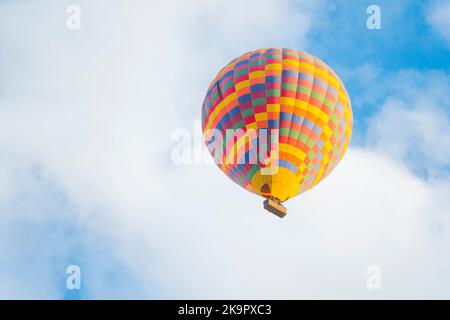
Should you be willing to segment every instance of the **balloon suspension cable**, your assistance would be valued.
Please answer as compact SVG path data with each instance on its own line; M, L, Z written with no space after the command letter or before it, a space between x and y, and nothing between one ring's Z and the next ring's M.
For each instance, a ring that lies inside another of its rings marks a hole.
M263 203L264 205L264 209L278 216L278 217L283 218L287 213L287 209L283 206L281 201L278 199L273 197L268 197Z

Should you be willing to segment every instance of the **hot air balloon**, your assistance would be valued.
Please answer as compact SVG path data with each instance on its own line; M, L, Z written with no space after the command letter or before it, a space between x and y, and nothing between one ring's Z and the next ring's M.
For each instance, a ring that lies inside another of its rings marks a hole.
M288 212L282 203L310 189L330 174L333 169L342 158L350 141L353 119L350 98L342 82L332 69L318 58L302 51L282 48L268 48L248 52L235 59L218 72L209 87L202 106L202 126L205 142L217 165L230 179L249 191L265 198L264 208L282 218Z

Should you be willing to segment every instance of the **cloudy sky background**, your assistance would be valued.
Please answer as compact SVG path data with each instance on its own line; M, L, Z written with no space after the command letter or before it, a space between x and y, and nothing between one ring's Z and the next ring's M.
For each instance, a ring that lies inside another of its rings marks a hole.
M381 8L382 30L367 30L367 8L373 1L240 1L238 6L227 1L23 1L1 0L0 5L0 298L90 299L103 298L450 298L450 1L376 1ZM286 203L290 214L282 220L262 210L262 200L231 182L215 166L203 164L177 165L172 162L173 134L178 129L194 132L194 122L200 120L201 104L208 85L217 71L233 58L251 49L276 46L296 48L321 57L341 76L352 98L355 122L351 145L341 164L314 189ZM77 263L82 270L82 289L73 291L66 289L66 266ZM74 3L81 8L81 30L68 30L66 8ZM381 269L381 290L369 290L366 285L368 266L375 265Z

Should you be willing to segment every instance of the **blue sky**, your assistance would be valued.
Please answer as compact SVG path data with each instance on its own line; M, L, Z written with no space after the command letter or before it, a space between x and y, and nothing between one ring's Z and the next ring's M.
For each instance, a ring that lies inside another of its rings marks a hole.
M377 111L385 94L392 76L401 70L410 69L422 71L437 70L449 73L449 56L448 45L439 33L431 26L426 17L431 2L415 1L379 1L374 4L381 7L382 21L382 30L369 30L366 26L367 15L361 15L373 1L335 1L329 7L326 14L327 20L326 25L310 32L312 41L311 50L338 70L353 70L357 65L372 64L380 73L380 77L387 83L383 89L379 91L372 101L353 105L356 120L355 124L357 134L364 134L367 118ZM364 94L372 84L368 83L361 84L359 79L345 79L345 71L342 73L349 92L356 100L358 95Z
M440 298L449 298L450 260L444 255L450 242L450 124L450 33L450 5L448 1L242 1L239 11L227 1L193 1L162 4L137 1L134 7L122 1L21 1L0 1L0 298L88 299L93 298ZM332 66L342 78L350 94L354 113L354 130L350 150L333 174L316 188L287 203L290 212L288 220L278 221L262 212L261 199L247 193L229 181L213 166L204 164L178 165L171 162L172 136L177 129L192 132L195 121L199 121L202 99L214 74L231 59L253 48L283 46L308 51ZM67 265L78 264L82 271L82 290L72 291L65 287ZM366 289L367 266L378 265L382 271L383 289L373 291ZM66 29L67 7L72 3L81 7L81 30ZM374 3L380 7L382 30L367 30L367 7ZM284 274L272 274L281 265Z

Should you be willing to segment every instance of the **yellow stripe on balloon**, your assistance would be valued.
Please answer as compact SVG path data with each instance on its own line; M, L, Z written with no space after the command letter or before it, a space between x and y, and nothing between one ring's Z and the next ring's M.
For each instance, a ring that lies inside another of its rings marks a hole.
M240 82L239 82L235 85L236 91L238 91L242 89L246 88L250 86L250 81L248 80L244 80Z
M295 146L284 143L280 143L279 146L280 153L281 152L285 152L290 154L298 158L303 161L307 156L307 154L302 150Z
M254 71L250 73L249 72L249 77L250 79L259 78L264 78L265 76L265 72L263 71Z

